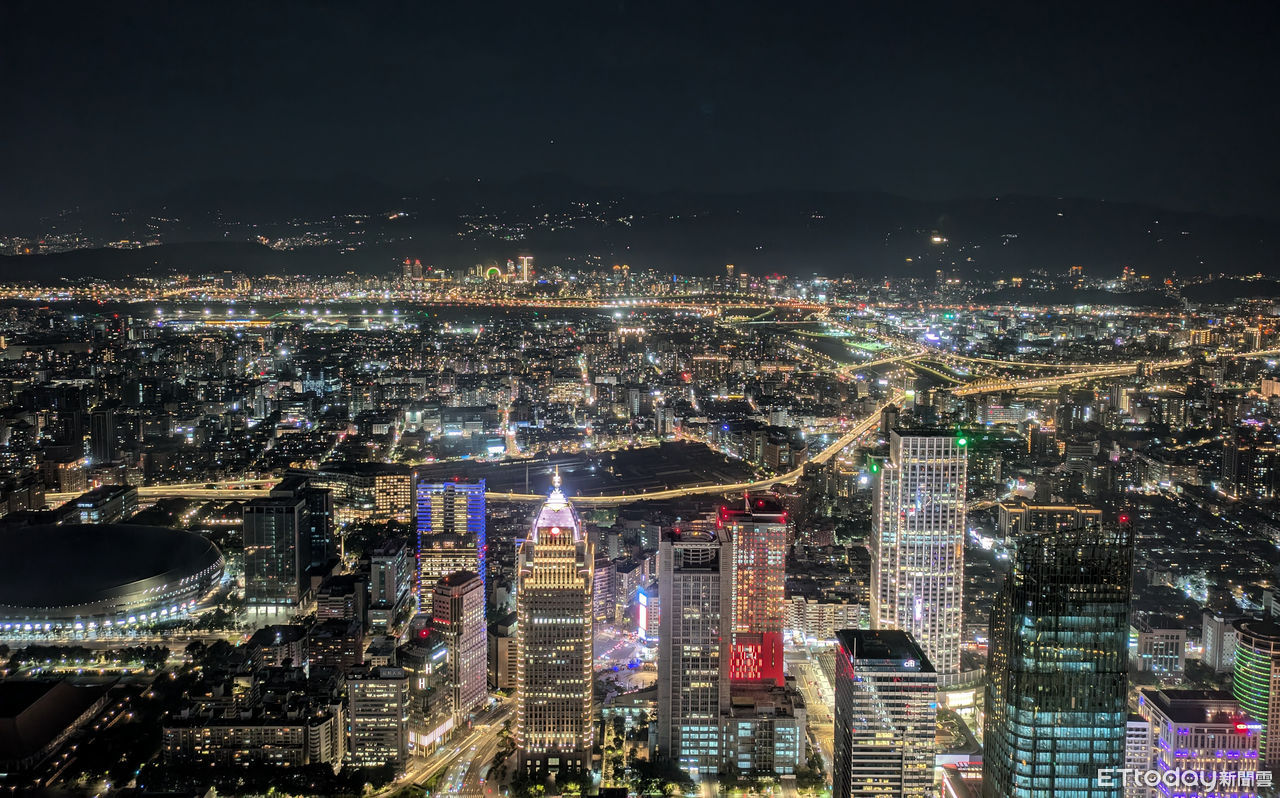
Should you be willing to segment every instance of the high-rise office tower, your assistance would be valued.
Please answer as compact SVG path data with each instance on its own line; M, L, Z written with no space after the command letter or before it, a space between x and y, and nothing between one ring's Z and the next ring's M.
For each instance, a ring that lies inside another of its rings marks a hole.
M456 724L461 726L471 712L483 703L487 696L487 667L488 661L484 585L475 573L461 571L440 579L434 587L433 614L434 629L444 637L447 651L447 682L451 691L451 705Z
M659 584L664 606L659 621L658 690L658 756L699 778L717 774L722 756L720 741L720 718L729 703L730 628L732 623L733 585L732 549L726 530L673 530L663 535L658 552Z
M515 737L521 765L527 771L570 771L588 768L594 741L592 692L593 630L592 600L594 548L584 535L576 512L561 491L559 474L555 475L553 489L534 521L529 538L520 545L517 558L517 720Z
M303 497L283 496L269 496L251 500L243 506L244 563L246 602L250 612L280 611L297 607L301 594L300 576L304 568L299 540L308 523L307 503Z
M833 782L833 798L924 798L932 795L937 708L937 674L924 651L908 633L898 630L837 630Z
M383 634L395 634L408 619L412 607L413 561L408 542L403 539L390 539L368 551L370 564L369 573L369 604L368 611L371 631Z
M306 502L307 517L299 535L299 556L302 567L322 566L340 555L338 543L334 528L334 515L332 493L329 489L316 487L307 475L292 473L287 475L270 490L269 497L300 498Z
M91 464L95 466L103 465L114 461L117 453L116 428L116 403L103 403L94 408L90 416L90 454Z
M963 552L966 522L966 485L967 441L963 436L931 431L894 430L890 434L889 455L875 472L871 558L871 619L873 628L908 630L941 675L959 672L962 622Z
M407 766L409 746L409 702L410 680L408 670L393 666L370 666L348 671L346 682L348 694L348 718L350 729L350 742L349 753L352 763L361 766L375 766L392 765L397 773L403 772Z
M1123 767L1126 749L1128 651L1133 539L1127 516L1121 515L1119 524L1063 529L1017 537L1013 564L992 612L985 717L983 795L987 798L1120 798L1120 788L1103 786L1097 778L1099 769Z
M1226 437L1222 461L1222 476L1223 488L1230 495L1243 501L1273 499L1280 491L1280 447L1277 442L1277 431L1270 426L1253 420L1247 420L1237 425Z
M743 506L738 509L721 507L717 527L728 530L733 549L734 593L730 678L736 681L773 682L780 686L785 684L783 665L783 640L787 527L786 514L775 497L763 494L752 494L745 497Z
M322 565L337 553L333 540L332 505L329 490L312 488L304 475L290 475L272 488L268 496L251 500L243 506L244 566L247 604L250 611L276 611L295 608L308 589L309 581L307 571L314 565Z
M421 612L430 613L434 586L438 580L454 572L464 570L477 574L487 587L486 565L485 482L482 478L479 482L418 483L416 493L419 602Z
M1244 618L1235 622L1236 644L1232 685L1233 695L1245 712L1263 725L1260 756L1265 769L1280 767L1280 625L1269 619Z
M1066 504L1058 505L1042 505L1019 502L1002 502L997 505L997 534L1004 539L1013 539L1022 534L1049 532L1059 529L1066 529L1090 526L1100 526L1102 522L1102 510L1091 506Z

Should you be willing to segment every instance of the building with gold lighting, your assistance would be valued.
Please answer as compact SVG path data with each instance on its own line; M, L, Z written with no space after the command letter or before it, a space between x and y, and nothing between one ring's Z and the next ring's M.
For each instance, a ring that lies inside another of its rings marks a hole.
M588 769L594 740L592 697L593 583L594 547L586 538L576 512L561 490L558 471L552 492L539 511L527 539L520 546L517 561L517 706L516 743L521 766L528 773L567 773Z

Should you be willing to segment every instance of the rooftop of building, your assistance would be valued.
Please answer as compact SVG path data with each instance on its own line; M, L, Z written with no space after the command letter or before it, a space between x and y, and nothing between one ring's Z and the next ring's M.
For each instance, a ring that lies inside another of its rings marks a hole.
M707 528L674 527L663 531L661 536L664 541L669 541L673 543L714 543L720 538L716 530Z
M785 510L778 498L772 494L762 493L745 494L743 504L738 507L724 506L721 513L727 516L756 515L766 516L783 514Z
M1250 618L1237 619L1233 624L1234 628L1241 634L1260 640L1265 641L1272 645L1280 646L1280 624L1269 618Z
M78 504L101 501L106 500L125 493L137 490L133 486L125 485L101 485L101 486L91 489L78 496L75 500Z
M982 791L982 764L947 764L941 768L945 794L949 796L953 795L957 798L979 798Z
M347 675L348 681L357 680L399 680L408 678L408 670L398 666L377 666L363 665L350 670Z
M316 473L363 475L394 475L407 476L413 473L412 467L404 464L379 462L375 461L361 461L357 462L323 463Z
M0 684L0 758L23 758L38 753L110 691L115 682L87 684L76 684L65 679L56 681L6 681Z
M771 682L748 682L734 683L731 688L730 703L730 713L732 717L756 717L761 716L794 717L797 712L805 709L804 699L794 687L794 680L789 678L787 686L780 686Z
M1178 690L1163 689L1143 691L1142 699L1153 705L1168 719L1177 723L1230 723L1243 719L1243 712L1230 692L1223 690L1192 689Z
M256 631L249 641L249 646L266 647L276 646L303 640L307 635L307 628L300 625L286 624L278 624L265 627Z
M837 643L853 661L860 661L874 665L881 664L899 669L931 674L936 671L919 645L909 633L899 630L856 630L836 630Z
M438 581L437 585L448 588L456 587L460 587L474 580L479 580L479 576L475 573L470 571L458 571L443 577Z
M202 536L187 531L163 527L125 524L65 524L57 525L3 528L0 532L0 607L39 609L51 612L126 597L144 597L160 588L172 589L197 574L207 574L222 564L222 556L216 546Z
M1164 631L1185 631L1186 623L1171 616L1159 614L1150 614L1143 617L1136 617L1133 622L1133 627L1143 632Z

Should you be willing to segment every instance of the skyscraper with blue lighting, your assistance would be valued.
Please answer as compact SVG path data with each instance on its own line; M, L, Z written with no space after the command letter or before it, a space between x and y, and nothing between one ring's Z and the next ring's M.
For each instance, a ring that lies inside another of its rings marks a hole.
M458 571L469 571L478 575L485 587L483 595L487 596L485 479L474 482L417 483L416 502L419 605L424 612L430 610L433 590L439 579Z
M1100 769L1125 767L1127 717L1128 633L1134 538L1126 515L1119 524L1019 535L1013 565L992 613L985 718L985 745L982 795L986 798L1122 798L1123 788L1097 779Z

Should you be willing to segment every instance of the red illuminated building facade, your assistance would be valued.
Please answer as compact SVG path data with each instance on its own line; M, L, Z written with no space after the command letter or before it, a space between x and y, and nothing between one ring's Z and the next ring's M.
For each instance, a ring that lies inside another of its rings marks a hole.
M787 530L787 515L775 497L764 494L749 494L740 508L721 507L717 525L728 530L732 543L734 575L734 617L730 665L730 680L745 682L772 682L779 686L784 686L783 643L785 569Z

